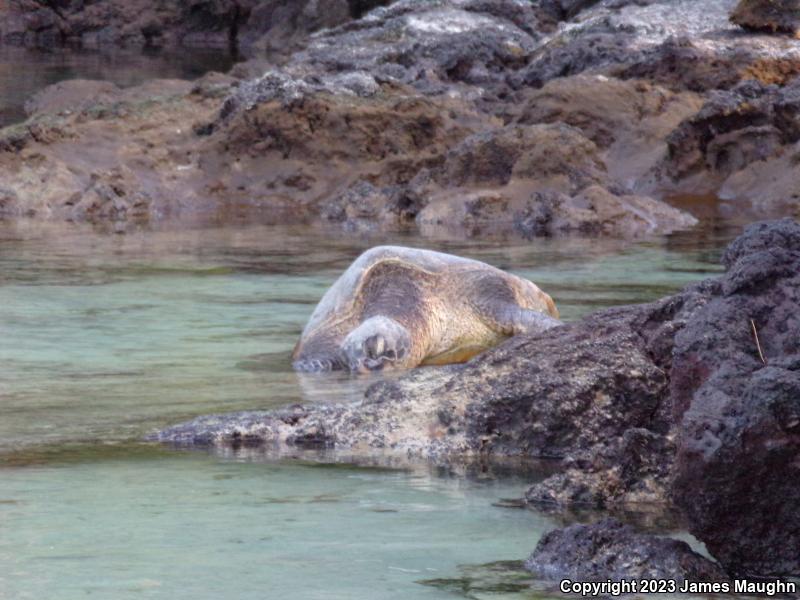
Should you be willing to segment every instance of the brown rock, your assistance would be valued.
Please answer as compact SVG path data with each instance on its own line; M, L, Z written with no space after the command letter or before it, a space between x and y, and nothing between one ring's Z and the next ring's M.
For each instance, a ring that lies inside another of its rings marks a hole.
M142 87L113 92L105 98L109 101L95 104L83 98L86 87L81 83L65 87L72 90L65 105L46 90L39 96L61 113L37 112L26 122L3 130L0 134L0 170L4 186L16 199L16 211L42 218L87 220L146 220L156 215L164 216L190 207L195 211L209 208L211 202L189 183L203 177L194 164L195 140L190 125L204 115L210 119L219 101L191 93L192 84L188 82L152 81Z
M681 192L719 192L722 197L737 201L739 206L759 215L777 216L797 209L796 184L800 175L794 146L800 138L798 119L800 112L800 81L795 80L784 86L764 85L754 81L744 82L729 90L714 93L698 113L682 122L667 138L669 152L655 170L661 186Z
M390 89L363 98L346 88L308 89L293 83L281 89L281 94L261 100L248 109L249 101L222 121L205 145L201 163L204 169L215 171L229 194L272 202L279 199L289 205L314 209L343 193L356 182L365 181L375 186L406 184L422 169L441 161L447 149L475 131L491 127L493 120L477 113L457 100L431 99ZM333 200L333 204L350 204L350 210L364 211L364 195L356 194L362 207L355 210L355 196ZM325 215L339 219L341 214L329 205Z
M421 168L431 166L452 146L477 129L489 127L493 120L475 113L457 101L438 101L391 90L363 99L346 87L313 88L300 86L288 95L231 110L225 119L217 119L221 93L230 88L229 78L209 76L198 82L154 81L99 97L96 104L85 98L97 85L80 83L63 84L41 94L58 113L38 112L27 122L5 130L0 137L0 169L5 189L14 193L14 205L44 218L89 220L166 218L185 214L231 212L289 211L298 219L318 209L319 204L361 180L385 186L408 182ZM37 109L47 104L43 99L31 105Z
M425 97L408 88L378 84L366 73L350 73L314 78L298 78L272 71L259 79L234 86L230 76L209 75L195 83L159 79L124 91L88 82L69 82L43 91L29 106L37 111L29 122L6 130L0 140L0 168L6 189L15 192L15 204L42 217L87 220L113 220L163 218L187 213L280 211L297 219L315 215L352 225L369 221L382 228L414 223L427 233L551 235L572 232L594 235L633 236L691 226L693 218L652 199L627 193L608 173L599 147L577 129L562 123L500 126L498 120L475 110L461 98ZM214 107L229 90L221 112L215 114Z
M540 89L522 95L521 108L517 121L525 124L562 122L575 127L596 144L611 176L618 181L637 182L667 153L666 137L684 120L692 116L702 107L703 101L700 95L689 92L676 93L640 80L625 81L601 75L579 75L553 80Z
M729 17L732 22L748 30L769 33L785 33L796 37L800 37L800 3L796 0L741 0Z
M417 221L429 234L441 228L465 227L472 235L513 230L527 236L550 235L573 232L591 235L614 235L633 236L691 226L695 222L693 218L652 199L609 191L619 187L609 176L597 146L577 129L560 123L527 126L515 125L469 137L451 151L441 168L432 172L427 180L413 188L428 200L427 206L418 214Z

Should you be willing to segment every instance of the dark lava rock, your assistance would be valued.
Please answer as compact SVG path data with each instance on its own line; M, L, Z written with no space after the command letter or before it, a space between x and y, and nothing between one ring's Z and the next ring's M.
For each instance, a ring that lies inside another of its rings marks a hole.
M584 34L568 40L552 42L540 51L531 63L517 77L512 79L512 84L517 88L528 86L539 87L556 78L574 75L589 71L601 71L605 68L628 64L636 51L631 48L636 39L632 35L616 32L599 32Z
M661 44L643 50L625 65L610 69L609 73L625 79L634 78L654 82L674 90L685 90L697 92L707 92L719 89L729 89L744 80L755 80L765 84L774 83L784 85L800 73L800 56L778 41L771 44L754 36L742 40L732 36L720 38L700 39L682 36L669 38Z
M552 531L542 537L534 551L525 563L526 568L541 578L549 580L596 581L631 579L671 579L681 581L723 582L729 578L720 566L693 551L686 542L673 539L638 533L633 527L625 525L612 518L607 518L591 525L578 524Z
M649 356L669 380L667 393L657 392L654 414L661 416L646 423L647 432L616 425L611 430L625 429L622 439L598 446L591 456L572 451L565 471L533 486L527 493L528 501L568 504L574 502L600 502L631 497L620 491L650 479L651 485L667 489L669 498L687 515L689 527L728 571L762 574L797 574L800 570L800 518L796 509L800 478L800 225L788 218L778 222L753 225L729 247L722 260L728 271L721 279L694 286L664 302L660 311L653 304L637 308L647 320L632 323L632 328L649 341ZM629 422L641 429L643 421Z
M679 430L671 498L688 516L692 533L704 541L711 552L732 572L766 574L800 574L800 513L797 509L800 489L800 271L800 226L788 219L776 223L753 225L729 247L722 260L729 269L716 294L694 316L691 323L675 337L671 383L674 417Z
M262 0L169 0L155 3L145 0L109 0L101 2L39 2L32 0L11 0L0 4L0 39L5 42L48 47L69 43L92 47L119 45L138 47L163 47L188 46L241 48L248 51L265 50L288 52L314 31L342 24L390 1L386 0Z
M746 29L753 31L772 33L787 33L797 37L800 32L800 3L796 0L741 0L729 17L732 22Z
M525 68L511 78L515 86L540 86L552 79L587 72L611 72L652 58L648 53L670 38L687 37L694 39L704 38L730 26L726 22L731 0L707 0L701 3L690 0L659 0L635 1L621 0L616 2L601 2L585 9L572 24L555 35L536 51Z
M701 173L722 179L756 161L763 160L775 154L786 144L790 144L800 139L800 127L795 118L800 112L800 81L796 81L784 88L774 85L764 85L756 81L746 81L727 91L716 92L696 115L683 122L667 139L669 151L665 163L667 173L674 179L680 179Z
M789 40L759 35L743 35L728 23L728 14L733 4L732 0L654 0L631 2L622 0L601 2L585 10L566 27L555 33L536 49L525 67L509 75L509 82L516 90L531 86L539 87L552 80L582 73L642 79L679 91L708 92L715 89L727 89L746 79L754 79L766 83L786 83L800 72L800 52Z
M388 7L376 10L361 19L312 38L306 49L293 57L293 64L321 72L367 71L381 82L407 83L426 93L439 93L447 91L447 84L485 85L503 83L508 74L524 66L539 37L536 14L528 3L512 3L499 0L440 1L416 0L399 0Z

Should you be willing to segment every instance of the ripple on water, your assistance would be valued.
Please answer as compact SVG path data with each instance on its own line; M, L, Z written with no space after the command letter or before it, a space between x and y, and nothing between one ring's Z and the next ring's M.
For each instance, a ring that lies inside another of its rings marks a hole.
M554 524L545 516L518 510L500 510L490 504L497 496L522 494L524 480L512 477L441 477L435 469L422 465L408 465L402 470L315 462L307 458L274 461L248 452L238 456L199 452L175 453L156 447L83 449L72 463L50 463L2 470L5 491L18 501L13 505L0 504L0 560L6 580L0 579L0 590L12 597L73 598L103 590L107 597L123 599L141 592L131 581L159 581L158 594L170 597L230 597L241 598L286 597L319 598L447 598L440 590L415 584L422 577L454 573L458 564L525 556L542 532Z

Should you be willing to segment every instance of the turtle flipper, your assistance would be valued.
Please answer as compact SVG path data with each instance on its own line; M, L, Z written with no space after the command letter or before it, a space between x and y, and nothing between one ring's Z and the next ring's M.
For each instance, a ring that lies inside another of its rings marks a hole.
M523 333L539 333L563 325L562 321L545 313L534 310L523 308L513 303L497 303L487 310L488 315L495 326L506 335L517 335Z
M366 320L347 335L341 345L341 349L350 371L361 372L381 370L387 367L402 366L411 353L412 339L407 329L393 319L382 316L375 316Z
M294 360L292 364L293 369L299 372L310 373L322 373L341 369L341 363L336 357L323 357L321 358L306 358Z
M561 320L539 311L521 308L517 308L517 314L512 315L512 324L514 331L514 335L522 333L538 333L560 326L564 324Z

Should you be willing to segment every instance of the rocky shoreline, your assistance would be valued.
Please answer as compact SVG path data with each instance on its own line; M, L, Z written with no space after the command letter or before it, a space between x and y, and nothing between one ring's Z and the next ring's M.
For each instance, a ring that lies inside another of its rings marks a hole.
M787 575L800 573L797 549L800 542L796 498L800 452L800 370L800 224L788 219L752 225L724 253L725 276L697 284L654 303L609 309L536 336L518 336L462 366L415 370L396 380L374 383L358 404L292 406L282 410L202 417L157 433L150 439L180 445L257 446L271 445L334 449L358 454L385 453L430 459L512 457L561 459L561 470L527 490L526 501L533 506L568 507L574 505L617 506L658 503L679 508L691 529L729 574Z
M788 37L744 30L728 21L732 0L702 3L680 0L573 2L510 2L503 0L399 0L382 7L362 2L340 19L311 26L314 2L295 3L302 12L283 22L274 14L262 23L290 25L297 44L280 65L256 58L236 66L229 75L210 74L195 82L153 81L132 90L74 80L46 89L28 103L29 120L0 131L0 216L145 225L171 219L263 216L277 220L339 223L347 229L411 229L422 234L551 236L569 234L633 238L692 227L697 219L663 201L673 195L718 193L734 212L758 217L797 214L794 118L800 102L795 76L800 72L800 48ZM31 32L96 31L85 13L48 16L20 1L0 5L0 14L23 15L5 20L3 40L24 42ZM231 3L250 22L270 1L246 7ZM119 19L112 1L98 21ZM206 14L207 23L225 24L228 14ZM212 5L198 1L180 10L208 11ZM165 14L159 22L193 24ZM128 39L116 29L110 39ZM265 38L279 39L268 27Z

